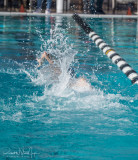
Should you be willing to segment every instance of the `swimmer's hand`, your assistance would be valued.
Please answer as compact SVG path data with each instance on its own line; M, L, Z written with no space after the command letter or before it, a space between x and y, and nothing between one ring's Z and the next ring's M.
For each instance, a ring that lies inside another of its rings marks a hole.
M37 67L39 68L42 64L42 63L41 59L36 58L37 62L39 63Z

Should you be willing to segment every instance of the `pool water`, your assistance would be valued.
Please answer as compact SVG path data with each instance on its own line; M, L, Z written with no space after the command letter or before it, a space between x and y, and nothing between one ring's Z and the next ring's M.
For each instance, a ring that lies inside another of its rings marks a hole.
M138 158L138 101L138 85L132 85L130 81L110 60L107 56L102 53L88 37L80 27L75 23L71 17L54 16L49 17L1 16L0 19L0 109L0 160L11 160L15 159L22 160L30 159L45 160L137 160ZM124 58L138 73L138 19L118 19L104 18L98 19L84 18L90 25L94 31L98 34ZM36 58L40 58L43 51L45 50L56 58L61 68L62 72L58 79L54 79L51 71L46 61L40 68L37 68ZM81 91L74 90L67 85L71 78L67 71L69 68L73 68L75 72L74 78L83 77L92 85L92 91Z

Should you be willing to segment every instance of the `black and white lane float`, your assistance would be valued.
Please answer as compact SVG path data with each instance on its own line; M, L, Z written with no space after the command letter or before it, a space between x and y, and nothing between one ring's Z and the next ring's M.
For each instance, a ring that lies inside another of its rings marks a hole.
M89 36L93 41L103 52L104 53L111 59L113 63L115 63L126 76L131 80L132 84L138 84L138 75L134 69L114 50L104 41L90 28L88 24L84 21L83 20L78 14L74 14L73 17L73 18L78 24Z

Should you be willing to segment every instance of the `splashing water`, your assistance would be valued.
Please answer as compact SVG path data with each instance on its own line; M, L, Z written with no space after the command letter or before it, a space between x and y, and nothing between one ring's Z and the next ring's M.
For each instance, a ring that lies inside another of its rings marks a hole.
M120 127L123 124L131 125L131 120L125 117L116 119L118 115L128 114L129 110L128 106L120 103L121 101L129 99L127 97L125 98L118 94L117 95L104 93L101 89L92 87L92 90L88 92L82 92L78 89L73 91L68 85L71 78L70 74L67 72L71 65L75 62L74 58L78 51L74 50L72 44L70 43L68 38L64 36L64 31L57 27L54 31L51 31L51 37L46 43L42 44L41 48L42 50L42 46L46 46L43 48L47 48L47 52L53 56L54 56L58 64L58 66L61 70L61 74L58 75L58 79L52 75L52 71L50 69L49 64L45 63L40 70L35 67L29 71L23 70L31 80L33 84L43 88L42 95L40 96L37 95L37 92L33 94L31 105L29 103L25 105L33 106L33 108L31 107L33 110L35 117L31 117L31 121L38 119L46 123L54 123L55 119L54 118L47 120L49 121L45 120L46 113L49 109L52 111L59 112L71 111L80 112L84 115L87 109L93 116L94 124L90 127L94 129L97 128L96 133L99 132L97 127L103 124L103 121L107 127L107 132L104 128L101 134L115 134L114 130L109 131L109 126L113 126L118 123ZM130 133L125 132L126 128L122 126L122 130L118 130L118 134L132 134ZM90 81L97 81L97 77L93 74L91 77ZM69 117L68 112L65 119L64 117L65 122ZM39 111L43 110L44 114L41 114L41 117ZM58 120L60 120L60 115L58 115ZM87 122L91 123L90 120L92 119L87 120ZM98 121L97 117L101 117ZM42 56L39 53L38 57ZM107 118L109 120L106 122Z
M62 73L56 76L58 77L54 77L53 73L52 73L53 71L47 63L40 68L42 69L39 70L35 68L34 71L32 69L31 72L36 72L37 74L37 78L33 78L35 77L31 76L32 73L30 73L24 70L25 73L31 78L32 82L33 82L38 85L45 85L45 89L44 93L49 93L56 95L62 95L65 90L66 89L67 89L71 77L68 72L69 69L74 61L74 57L77 53L78 52L72 49L73 44L69 43L68 37L65 37L64 34L65 31L63 29L61 32L61 28L58 28L58 27L54 30L55 31L51 30L51 38L42 44L41 49L44 47L45 48L47 48L46 52L52 56L56 61L56 63L54 69L55 71L57 67L61 72ZM47 88L51 85L53 86L51 88ZM39 59L41 56L42 55L38 55ZM56 81L58 78L58 84ZM42 36L41 37L43 40ZM36 77L36 75L34 76Z

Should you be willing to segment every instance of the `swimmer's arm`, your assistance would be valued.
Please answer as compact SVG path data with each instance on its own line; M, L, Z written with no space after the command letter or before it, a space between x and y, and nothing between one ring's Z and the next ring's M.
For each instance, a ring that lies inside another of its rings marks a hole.
M39 64L38 66L39 68L42 64L45 58L50 64L53 64L53 61L51 60L46 52L44 52L41 57L40 59L35 59L37 60Z

